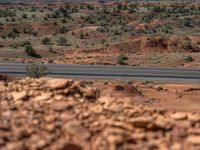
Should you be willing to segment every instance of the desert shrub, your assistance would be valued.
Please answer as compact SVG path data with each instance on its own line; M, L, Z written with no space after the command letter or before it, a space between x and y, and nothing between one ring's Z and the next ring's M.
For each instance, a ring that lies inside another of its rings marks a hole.
M82 32L80 34L79 33L80 39L84 39L85 38L85 34Z
M76 33L72 31L72 35L74 36L75 34Z
M58 44L61 46L66 46L68 42L66 38L62 37L61 36L58 40Z
M41 64L30 64L32 65L28 65L26 68L27 74L29 77L35 78L39 78L45 76L50 73L50 72L49 68Z
M33 6L32 6L30 10L32 12L38 11L37 10L37 8Z
M4 9L0 9L0 17L12 17L16 16L16 12L14 10Z
M153 18L154 15L152 14L147 14L143 16L142 19L144 22L150 22Z
M21 17L24 19L28 18L27 17L27 14L25 14L23 13Z
M23 33L25 34L34 35L32 36L37 36L38 34L38 32L33 30L34 29L30 26L29 26L25 28L23 28Z
M50 44L50 40L51 41L48 37L44 37L42 40L42 44L45 45L46 45Z
M102 39L101 42L103 45L107 42L106 41L105 39Z
M19 35L11 31L7 33L7 37L10 38L14 39L15 38Z
M11 21L14 22L17 20L14 18L12 18Z
M20 33L16 28L12 28L12 32L16 34L19 34Z
M51 64L55 61L54 60L50 58L48 61L48 63L52 63Z
M67 27L63 26L59 28L58 27L58 31L57 29L58 33L62 34L68 32L69 31Z
M187 50L189 50L193 49L193 45L192 45L191 41L183 41L182 43L182 47Z
M122 65L126 64L126 62L124 61L128 60L128 57L126 55L122 54L120 54L117 59L118 59L118 63Z
M66 19L62 19L61 22L63 23L67 23Z
M27 45L27 47L26 45L24 50L27 55L34 57L36 54L36 53L32 46L31 45Z
M129 14L135 13L138 8L137 9L137 4L131 4L128 6L128 10Z
M185 18L181 21L182 23L185 27L192 27L192 20L189 18Z
M7 38L6 37L6 35L2 34L1 37L3 39Z
M91 5L87 5L87 9L90 10L94 10L94 7Z
M157 13L160 12L165 12L166 11L164 7L158 6L154 6L152 9L152 11Z
M26 40L26 41L23 42L19 45L22 47L29 46L27 45L32 45L31 42Z
M187 56L183 58L185 59L184 60L187 62L192 62L194 60L192 56Z
M35 14L32 14L32 18L36 18Z
M36 31L32 31L32 33L31 34L36 37L38 34L38 32Z
M18 48L19 44L11 44L10 47L16 49Z
M117 9L120 10L122 9L122 4L120 2L117 6Z

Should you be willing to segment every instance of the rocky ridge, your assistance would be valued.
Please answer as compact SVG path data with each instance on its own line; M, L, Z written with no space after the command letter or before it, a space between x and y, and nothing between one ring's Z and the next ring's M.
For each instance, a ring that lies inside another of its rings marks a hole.
M35 79L28 78L20 80L14 80L9 82L5 81L0 81L0 149L13 150L38 150L42 149L47 150L80 150L84 149L99 150L110 149L108 150L122 149L126 150L131 149L141 150L160 149L187 150L200 149L200 116L198 113L186 112L177 112L153 108L143 105L136 105L132 104L130 99L118 99L111 96L98 97L99 93L97 89L85 85L81 82L67 79L57 79L47 78Z

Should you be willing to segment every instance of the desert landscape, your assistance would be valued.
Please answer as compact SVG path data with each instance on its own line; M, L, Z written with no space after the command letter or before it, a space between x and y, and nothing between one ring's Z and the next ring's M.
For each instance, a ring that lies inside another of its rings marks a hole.
M200 57L200 3L195 1L191 2L165 1L109 1L105 0L95 1L38 1L27 2L15 1L0 1L0 150L200 150L200 81L199 77ZM135 74L146 72L146 76L139 79L131 77L131 67L138 67ZM119 73L119 76L111 77L101 75L104 73ZM13 76L10 68L17 70ZM72 76L78 72L82 72L77 77ZM23 68L26 63L31 64L25 69ZM54 72L60 70L60 76ZM123 71L129 73L129 79L126 75ZM75 73L68 77L66 73ZM2 70L8 70L6 75ZM160 67L165 71L159 71ZM152 78L157 73L156 78ZM23 71L27 71L25 75Z
M144 66L162 66L185 67L198 67L200 59L199 52L200 48L199 29L199 19L200 7L199 3L157 2L159 3L151 2L129 2L120 3L114 2L110 2L103 4L96 2L85 3L47 3L20 4L1 4L0 21L0 58L2 62L37 62L63 64L67 63L76 64L124 64Z

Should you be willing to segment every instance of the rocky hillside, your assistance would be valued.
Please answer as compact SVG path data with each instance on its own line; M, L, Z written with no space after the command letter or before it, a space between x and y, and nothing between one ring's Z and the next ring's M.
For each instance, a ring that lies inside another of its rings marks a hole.
M53 79L49 78L33 79L27 78L22 80L0 81L0 102L1 106L0 113L0 149L13 150L23 150L27 149L32 150L76 150L89 149L93 150L138 149L156 149L191 150L200 148L200 117L199 113L170 111L169 110L157 109L144 105L137 105L123 98L115 98L111 96L101 96L98 98L99 92L94 88L86 86L85 83L71 80L61 79Z

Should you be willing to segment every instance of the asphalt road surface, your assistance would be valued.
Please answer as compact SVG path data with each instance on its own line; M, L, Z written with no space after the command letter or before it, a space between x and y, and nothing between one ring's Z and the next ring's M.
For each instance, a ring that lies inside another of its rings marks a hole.
M146 80L161 80L182 81L189 81L200 82L200 68L178 68L156 67L144 67L126 66L122 66L100 65L89 65L59 64L44 64L50 69L51 73L50 72L49 76L58 77L71 77L80 78L107 79L127 79L134 80L132 79ZM26 66L29 64L17 63L0 63L0 73L5 73L9 75L18 76L26 76Z

